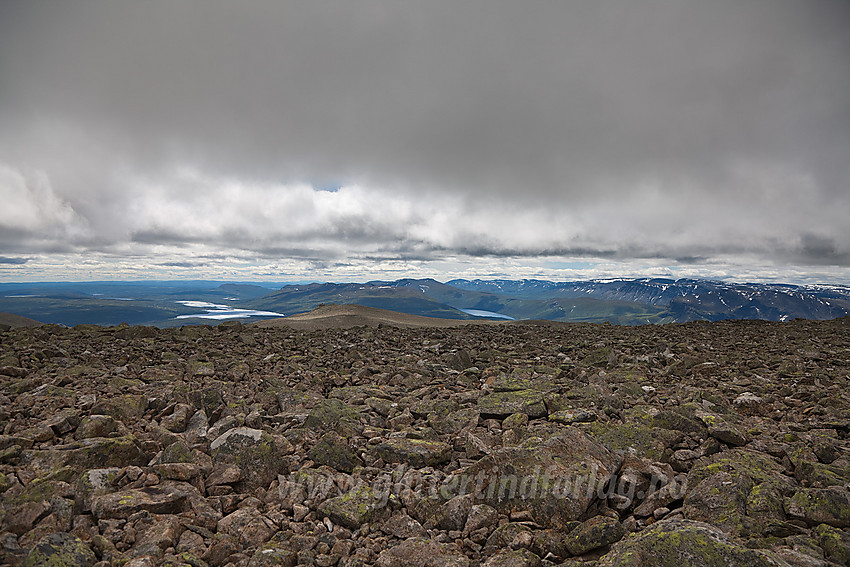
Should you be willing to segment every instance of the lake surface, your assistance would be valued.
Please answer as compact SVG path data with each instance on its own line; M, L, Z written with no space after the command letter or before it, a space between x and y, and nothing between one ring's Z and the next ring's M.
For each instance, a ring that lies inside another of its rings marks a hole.
M275 312L241 309L236 308L226 305L217 304L201 301L177 301L177 303L193 308L204 309L203 313L181 315L174 318L181 319L197 318L217 320L223 320L236 318L255 317L284 317L284 314Z
M495 312L485 310L471 309L458 309L467 314L478 317L500 318L510 320L516 320L513 317Z

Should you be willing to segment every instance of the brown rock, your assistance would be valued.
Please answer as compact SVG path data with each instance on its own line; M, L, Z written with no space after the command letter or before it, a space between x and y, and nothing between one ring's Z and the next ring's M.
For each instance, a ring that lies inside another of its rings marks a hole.
M141 511L146 511L156 514L174 514L182 512L187 506L187 494L183 491L174 489L172 485L158 485L93 496L91 506L93 515L98 519L124 518Z
M256 508L246 507L239 509L219 520L217 528L219 533L227 534L238 540L248 548L256 547L268 541L276 531L274 524L263 516Z
M429 539L419 538L410 538L396 546L381 552L375 563L376 567L466 567L470 566L470 561L455 544L439 543Z

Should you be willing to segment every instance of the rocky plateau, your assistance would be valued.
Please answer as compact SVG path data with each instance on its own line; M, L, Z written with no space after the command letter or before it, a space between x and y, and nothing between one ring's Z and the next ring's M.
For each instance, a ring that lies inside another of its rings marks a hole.
M386 325L313 329L233 323L165 329L134 326L42 326L0 329L0 564L16 566L226 566L413 567L668 566L850 566L850 318L827 321L724 321L633 327L583 324L517 323L408 328Z

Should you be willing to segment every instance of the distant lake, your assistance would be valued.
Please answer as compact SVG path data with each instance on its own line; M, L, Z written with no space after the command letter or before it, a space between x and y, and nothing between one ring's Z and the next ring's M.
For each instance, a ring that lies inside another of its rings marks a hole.
M250 317L284 317L285 315L281 313L266 311L250 310L233 308L227 305L216 304L202 301L178 301L176 302L185 306L206 310L202 313L182 315L175 317L175 319L182 319L197 318L219 320Z
M510 320L515 320L515 318L507 315L485 310L471 309L458 309L467 314L478 317L500 318Z

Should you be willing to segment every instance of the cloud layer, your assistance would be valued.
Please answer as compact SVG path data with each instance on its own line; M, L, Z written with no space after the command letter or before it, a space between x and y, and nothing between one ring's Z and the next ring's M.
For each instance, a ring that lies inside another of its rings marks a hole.
M88 273L126 277L212 273L238 276L342 278L412 271L436 274L572 275L669 270L730 277L850 278L850 72L849 5L841 0L717 2L655 0L641 3L610 0L595 3L387 2L324 3L252 2L238 4L83 2L68 3L8 2L0 5L0 235L0 278L23 279L81 273L78 258L88 258ZM589 261L586 273L545 267Z

